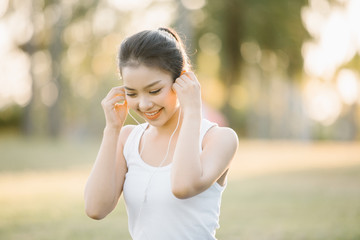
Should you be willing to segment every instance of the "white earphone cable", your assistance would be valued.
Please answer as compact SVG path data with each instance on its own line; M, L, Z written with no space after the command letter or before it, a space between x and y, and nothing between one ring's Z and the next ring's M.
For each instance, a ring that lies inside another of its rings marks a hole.
M167 150L165 156L157 168L155 169L150 177L145 191L144 201L145 203L147 199L147 195L149 187L149 186L153 177L158 170L164 163L168 156L171 144L173 137L175 134L179 126L181 115L181 109L180 107L179 114L177 124L175 129L171 135L169 141L167 148ZM144 143L143 146L144 148Z
M169 139L169 144L168 142L167 150L165 156L157 168L154 170L149 178L148 182L146 186L145 191L144 198L139 209L139 211L137 219L135 220L134 229L137 227L144 204L147 200L147 197L150 184L152 179L156 173L162 166L167 158L170 150L172 140L180 124L181 114L181 107L179 110L179 114L177 124L174 130ZM144 142L142 148L139 153L140 157L145 145L145 139L143 140ZM140 126L140 124L129 112L129 114ZM144 132L145 132L146 129L143 128Z

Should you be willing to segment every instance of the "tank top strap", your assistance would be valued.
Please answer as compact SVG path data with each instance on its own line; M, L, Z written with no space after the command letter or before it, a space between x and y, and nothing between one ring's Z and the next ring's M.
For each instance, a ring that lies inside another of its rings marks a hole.
M126 160L127 162L128 160L126 159L130 159L130 154L135 153L138 151L139 143L141 137L146 128L148 123L144 123L139 125L133 128L127 139L124 146L123 153Z
M136 126L131 132L128 137L124 146L124 150L123 151L125 159L129 159L130 154L135 153L138 151L140 139L143 134L145 129L146 129L148 123L144 123ZM212 127L217 126L217 124L206 119L202 119L200 133L200 140L199 138L200 144L200 151L202 151L202 142L205 135Z
M202 142L205 135L212 127L217 126L217 124L206 119L202 119L200 131L200 151L202 151Z

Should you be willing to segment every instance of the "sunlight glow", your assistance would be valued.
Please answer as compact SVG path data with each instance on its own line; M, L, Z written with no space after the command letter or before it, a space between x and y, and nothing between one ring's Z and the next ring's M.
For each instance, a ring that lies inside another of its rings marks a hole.
M19 8L17 12L11 15L7 15L2 18L0 22L0 82L0 109L5 108L14 103L21 106L27 105L31 98L32 90L31 92L32 84L30 73L30 60L27 54L26 54L15 46L18 44L24 44L33 36L33 28L29 19L30 16L27 7L29 7L31 3L30 1L24 1L24 4L14 4L14 7ZM5 9L5 4L1 6Z
M301 15L305 27L313 38L313 40L305 42L302 47L302 53L304 60L304 70L312 79L307 82L305 89L305 99L309 117L325 125L329 125L336 121L343 109L343 103L349 105L356 103L358 101L360 92L358 72L360 69L351 70L347 69L339 70L346 64L353 59L356 54L360 52L360 30L359 26L360 20L360 1L356 0L341 0L341 4L330 4L330 2L325 0L309 0L309 6L302 8Z
M0 53L1 53L0 57L2 57L5 53L9 51L13 48L14 48L14 44L9 31L8 27L5 22L0 22Z
M9 2L9 0L4 0L0 1L0 17L2 17L5 13L7 10Z
M309 3L310 7L305 7L301 9L301 16L305 27L312 36L318 39L319 38L321 34L321 30L324 26L326 23L326 17L330 12L330 6L328 1L326 0L310 0Z
M358 98L360 92L359 89L359 79L355 72L352 71L347 69L344 69L339 72L337 79L337 87L341 98L342 98L343 102L349 105L350 105L356 102Z
M61 61L63 71L71 77L77 80L77 87L73 87L75 95L88 99L93 96L98 87L98 79L116 69L115 64L109 64L112 60L117 51L118 45L125 36L141 30L170 25L176 16L177 6L175 0L107 0L85 16L70 22L64 29L61 36L62 40L68 47ZM14 104L25 106L30 100L32 96L32 88L39 92L39 98L45 106L50 106L56 102L60 90L52 80L52 59L48 48L36 51L30 58L22 49L34 36L34 41L46 41L51 41L48 31L59 21L60 17L66 20L72 14L73 6L77 1L73 0L47 5L42 1L20 0L12 1L2 0L0 4L0 86L0 109ZM102 42L94 48L94 55L88 57L88 41L95 36L103 38ZM85 58L90 61L93 73L82 73ZM119 21L119 14L125 14L125 11L128 17L125 24ZM92 74L101 77L96 79ZM121 26L121 31L115 28ZM82 83L81 90L78 82ZM201 0L196 3L205 1Z
M1 88L0 89L0 109L8 106L13 102L21 106L25 106L30 100L31 96L31 88L32 84L31 79L29 73L30 65L30 61L27 55L22 52L18 50L12 50L11 52L7 52L5 57L13 60L7 61L4 57L0 51L0 70L1 74L0 81Z
M31 23L29 16L22 11L21 12L17 12L11 16L5 21L9 28L12 38L16 43L20 45L25 43L30 40L33 35L34 31L33 26Z
M116 7L119 11L124 11L122 12L130 11L141 8L147 8L150 4L153 1L151 0L108 0L107 2L112 6Z
M206 0L181 0L181 1L184 6L185 7L190 10L195 10L203 8L206 4Z
M150 7L146 8L137 9L137 11L133 13L132 17L128 24L125 27L126 31L126 35L135 33L136 32L141 31L145 29L155 29L161 26L169 26L171 22L173 22L174 18L176 15L176 8L173 2L165 2L161 4L155 4Z
M344 7L333 7L329 10L324 10L321 8L314 2L323 3L319 5L327 6L324 0L317 1L312 0L310 6L303 8L302 13L303 22L310 34L314 37L313 41L304 43L302 51L304 62L305 71L312 76L322 77L329 80L334 75L337 68L352 59L357 51L360 51L360 46L358 37L360 34L360 28L358 28L360 7L359 1L355 0L349 0L344 3ZM325 9L329 9L329 7L325 7Z
M92 29L93 27L93 33L100 36L101 35L109 34L114 28L116 24L117 19L116 12L110 8L99 8L101 9L97 9L94 15Z
M331 125L337 119L340 114L342 109L341 102L337 93L333 86L327 83L323 83L316 79L312 79L307 82L305 89L305 99L306 107L309 117L314 120L320 122L325 125Z
M360 54L360 29L359 31L360 16L359 11L360 13L360 1L358 0L350 0L349 3L349 5L347 9L348 18L350 22L354 23L349 26L353 34L354 40L358 50L358 54Z

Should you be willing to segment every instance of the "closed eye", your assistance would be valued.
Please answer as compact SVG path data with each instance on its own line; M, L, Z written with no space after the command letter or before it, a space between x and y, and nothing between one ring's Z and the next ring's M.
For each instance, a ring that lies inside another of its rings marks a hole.
M136 95L136 93L126 93L127 96L131 97L135 97Z
M161 88L153 91L150 91L150 94L156 94L160 92L161 90Z

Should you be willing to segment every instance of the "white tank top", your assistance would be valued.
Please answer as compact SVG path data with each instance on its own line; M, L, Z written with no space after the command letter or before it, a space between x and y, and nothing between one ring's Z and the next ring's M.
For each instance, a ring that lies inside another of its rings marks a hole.
M127 164L128 171L126 175L123 190L123 195L125 200L128 217L129 230L131 237L136 240L214 240L216 230L219 226L219 218L222 192L226 188L221 186L216 182L209 188L203 192L193 197L186 199L178 199L172 193L170 183L170 178L171 164L159 168L151 166L143 161L139 154L139 142L148 124L146 123L135 127L129 135L124 147L124 154ZM200 147L204 136L208 130L216 124L204 119L202 121L200 135ZM144 201L145 194L145 190L148 185L148 190L146 201ZM151 177L155 170L155 174Z

